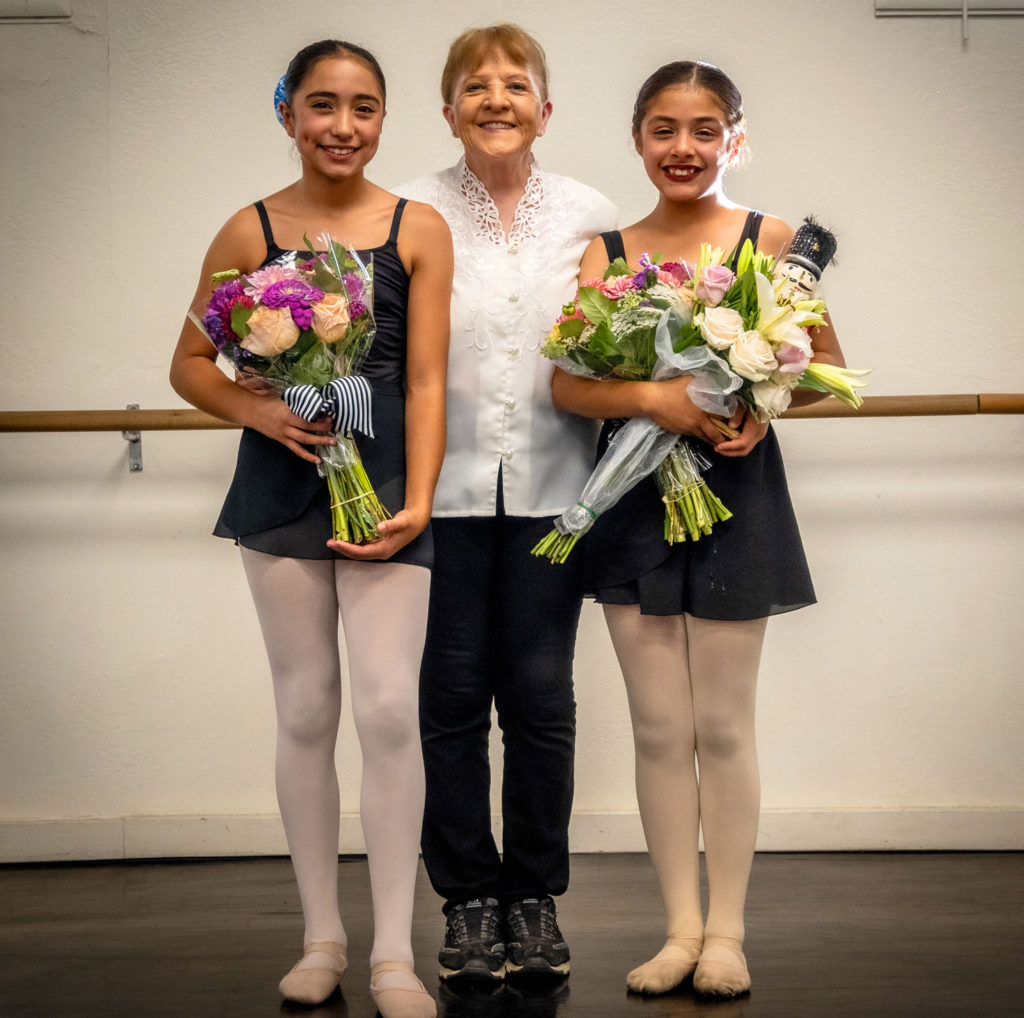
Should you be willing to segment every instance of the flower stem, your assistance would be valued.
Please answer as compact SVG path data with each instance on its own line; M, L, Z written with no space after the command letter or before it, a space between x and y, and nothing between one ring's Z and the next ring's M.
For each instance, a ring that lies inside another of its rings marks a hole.
M330 494L333 536L335 540L357 544L370 544L382 539L377 525L391 516L374 491L364 467L353 439L349 435L337 434L337 446L325 448L321 456L322 463Z
M565 535L553 527L534 547L531 551L533 555L546 558L553 564L564 564L571 552L578 542L580 534L576 533Z

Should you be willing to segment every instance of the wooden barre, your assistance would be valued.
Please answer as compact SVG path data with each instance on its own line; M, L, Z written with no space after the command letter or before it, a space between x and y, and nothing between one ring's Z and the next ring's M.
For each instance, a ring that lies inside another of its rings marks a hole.
M188 431L193 430L231 429L240 427L194 409L141 409L137 410L0 411L0 432ZM860 410L852 409L832 397L808 406L791 409L783 415L784 419L930 416L1024 413L1024 394L977 394L866 396Z

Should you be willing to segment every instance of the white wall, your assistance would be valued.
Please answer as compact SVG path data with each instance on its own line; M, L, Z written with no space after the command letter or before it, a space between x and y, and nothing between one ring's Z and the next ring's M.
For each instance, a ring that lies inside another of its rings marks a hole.
M625 224L647 211L654 193L629 145L628 122L635 88L662 61L693 56L721 63L745 92L754 162L730 183L731 196L796 221L811 211L838 230L840 267L829 270L827 292L851 363L874 367L872 394L1024 391L1020 336L1024 75L1024 20L974 20L966 51L955 20L874 20L871 1L703 0L610 8L606 3L521 0L512 15L541 38L552 63L555 118L536 151L544 167L593 183L619 202ZM167 362L209 238L231 211L289 182L297 168L271 110L274 83L295 50L318 37L342 35L376 50L389 77L389 114L373 177L385 185L450 163L458 153L440 118L436 83L449 40L463 28L509 17L503 6L381 0L375 3L75 0L72 25L0 25L2 409L180 407L166 380ZM143 473L130 476L120 435L0 435L0 860L283 851L272 788L273 716L267 667L235 548L208 536L233 465L233 432L145 433ZM760 710L765 849L868 847L1020 847L1024 845L1021 716L1024 419L1020 417L782 422L778 427L821 604L771 622L764 658ZM586 606L577 660L580 729L574 846L579 850L639 848L626 703L599 611ZM359 759L348 717L338 755L343 787L343 850L361 847L355 812Z

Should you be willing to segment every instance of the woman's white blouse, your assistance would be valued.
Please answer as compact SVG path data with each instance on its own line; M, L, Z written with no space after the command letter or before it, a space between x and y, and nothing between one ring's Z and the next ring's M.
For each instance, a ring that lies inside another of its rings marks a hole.
M591 238L615 227L616 209L601 193L572 179L533 168L506 238L493 199L462 159L456 166L394 189L400 194L431 205L446 219L453 236L455 258L448 371L447 448L434 500L434 515L442 517L495 515L499 467L505 512L516 516L556 515L575 502L593 467L597 423L553 408L549 384L554 366L538 352L564 304L574 296L580 259Z

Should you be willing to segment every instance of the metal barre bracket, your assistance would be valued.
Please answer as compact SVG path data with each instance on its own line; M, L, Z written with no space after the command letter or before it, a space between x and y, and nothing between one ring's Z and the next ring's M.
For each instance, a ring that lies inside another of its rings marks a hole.
M141 441L141 432L137 430L122 430L121 434L123 439L129 443L128 448L129 472L141 472L143 468ZM130 411L140 409L140 404L127 404L126 409Z

